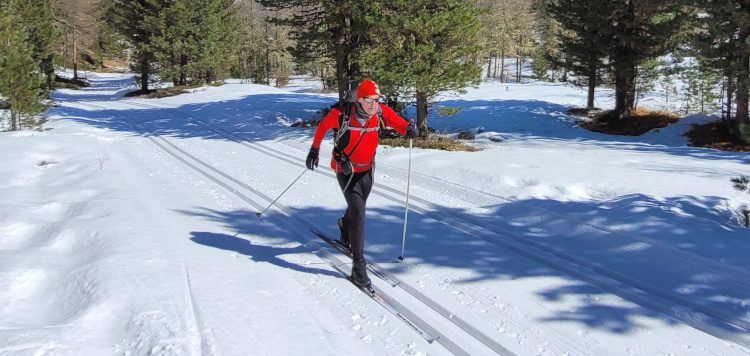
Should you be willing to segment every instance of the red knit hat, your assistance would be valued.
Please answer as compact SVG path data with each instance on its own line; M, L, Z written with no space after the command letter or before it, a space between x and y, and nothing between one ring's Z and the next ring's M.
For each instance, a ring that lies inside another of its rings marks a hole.
M359 86L357 90L357 99L368 96L376 95L381 96L380 91L378 85L373 81L369 79L365 79Z

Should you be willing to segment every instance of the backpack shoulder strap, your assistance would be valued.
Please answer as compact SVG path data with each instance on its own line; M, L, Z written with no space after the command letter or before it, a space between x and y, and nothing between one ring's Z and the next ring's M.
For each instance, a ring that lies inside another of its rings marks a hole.
M378 105L377 118L378 126L380 130L379 135L380 137L384 132L386 128L386 124L384 120L382 107Z
M346 146L348 143L348 136L345 142L341 142L341 138L348 134L350 130L351 111L356 101L356 89L351 89L353 90L348 90L345 94L345 103L343 107L342 111L339 115L339 128L335 134L335 146ZM342 149L345 147L340 147L338 148Z

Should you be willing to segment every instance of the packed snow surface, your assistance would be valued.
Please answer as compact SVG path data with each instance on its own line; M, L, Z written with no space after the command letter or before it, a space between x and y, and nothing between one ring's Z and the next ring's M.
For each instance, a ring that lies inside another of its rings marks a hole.
M750 172L746 154L689 147L682 135L692 124L716 119L700 114L636 138L587 132L565 110L585 103L585 92L562 84L486 82L462 95L442 97L441 105L464 108L454 117L429 116L429 124L447 136L471 129L478 137L465 143L482 149L475 152L379 147L373 192L368 202L365 253L369 262L401 282L394 288L372 274L373 283L402 309L442 335L432 344L341 276L329 263L351 263L308 230L318 230L337 238L336 222L346 205L328 164L331 140L324 140L319 169L309 173L303 165L315 128L293 128L291 124L320 117L317 111L336 102L336 94L320 94L318 82L298 76L289 87L281 89L235 81L164 99L124 98L124 93L135 88L132 75L87 73L92 87L80 90L57 90L52 97L61 105L49 110L43 131L0 132L0 329L0 355L445 355L453 353L527 355L750 355L750 230L742 226L750 195L733 189L730 179ZM410 193L403 262L397 261L402 252L407 181ZM657 109L670 106L656 92L643 102ZM597 106L611 107L612 92L600 90Z

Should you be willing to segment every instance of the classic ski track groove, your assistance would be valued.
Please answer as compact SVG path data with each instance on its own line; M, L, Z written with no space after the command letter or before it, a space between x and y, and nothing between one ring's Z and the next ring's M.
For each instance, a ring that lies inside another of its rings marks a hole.
M732 341L744 346L750 347L750 341L728 334L725 329L734 327L750 331L750 323L743 320L737 320L719 311L709 309L681 297L652 288L628 277L595 265L570 255L496 227L490 226L465 216L458 219L438 213L439 205L417 197L412 197L413 201L433 210L432 211L412 204L411 209L478 238L504 247L620 296L629 300L656 310L682 321L687 325L726 340ZM246 147L292 164L299 165L301 160L288 154L260 144L246 141L235 134L176 110L169 113L174 115L178 114ZM443 181L439 178L416 174L417 177L449 185L448 190L454 192L466 192L507 202L513 200L492 195ZM543 208L531 206L531 208L608 233L623 234L614 230L586 222ZM693 260L706 258L668 246L654 240L630 234L624 234L629 238L641 240L648 243L656 244ZM436 304L410 286L402 283L398 285L434 310ZM260 210L261 206L224 183L214 181ZM403 200L373 189L373 193L402 205ZM702 314L723 326L719 327L712 326L712 320L696 322L695 312ZM390 187L375 183L379 189L401 196L405 194ZM172 109L163 107L128 101L129 105L156 109ZM272 199L243 184L242 188L249 190L254 194L270 202ZM201 170L180 157L175 157L195 170ZM734 269L743 274L748 273L735 267L721 265L725 269ZM212 170L231 180L235 180L213 167ZM333 176L333 173L317 170L316 173ZM289 211L279 203L275 204L279 210ZM435 310L455 324L455 316L448 317ZM90 103L80 104L106 109ZM210 166L194 157L191 158L206 166ZM739 280L733 276L726 275L728 279ZM167 149L154 141L156 145L166 151ZM169 143L184 154L191 155ZM685 259L685 263L694 264L689 259ZM150 138L144 130L143 135ZM713 260L708 263L717 264ZM644 295L644 291L652 296ZM163 137L156 136L167 142ZM454 196L461 197L461 193Z
M509 350L462 318L453 313L424 294L386 271L379 269L383 274L422 303L494 351L499 354L512 355ZM288 154L271 149L256 143L250 143L229 132L223 130L201 120L195 119L183 114L186 119L197 123L234 141L252 149L283 160L294 165L299 165L300 162L287 158ZM234 179L225 173L202 161L161 137L165 142L182 153L228 179L260 196L270 203L273 199L261 193L241 182ZM280 203L276 202L275 206L289 216L292 216L288 209ZM296 217L301 220L304 220L311 230L316 230L318 226L302 218ZM150 108L160 108L157 106L153 106L138 103L138 106ZM444 337L442 337L437 340L442 343L451 342ZM263 150L271 150L277 154L271 154ZM264 210L261 206L255 205L258 210ZM225 186L226 189L231 191L236 194L232 189ZM261 146L262 150L260 150L255 146ZM333 173L326 173L329 175L333 177ZM397 202L401 202L392 198L390 199ZM318 169L317 173L323 173ZM423 324L421 328L426 328ZM388 187L391 190L396 191Z
M442 213L442 206L418 197L410 196L411 201L424 205L427 209L412 205L410 209L488 242L505 247L541 263L552 266L544 255L550 254L580 267L571 267L556 263L558 269L589 283L596 285L610 292L668 315L682 321L687 325L719 337L750 348L750 338L738 338L716 329L710 321L703 322L695 320L695 316L685 312L681 307L685 307L719 321L729 327L750 330L750 321L738 319L734 315L711 309L674 293L666 292L635 279L610 270L501 228L484 223L465 215L458 218ZM579 226L589 227L603 232L622 236L666 249L682 263L721 276L727 281L734 281L738 289L743 289L746 280L750 279L750 273L738 267L723 264L650 238L622 232L585 221L554 211L529 204L523 204L534 209L575 223ZM177 110L173 114L178 114L234 141L258 151L258 145L267 154L293 164L299 164L300 160L293 156L258 143L252 143L231 132ZM450 195L458 198L468 195L490 197L505 203L516 201L447 182L438 178L412 172L417 178L439 182L440 186L458 194ZM374 189L372 193L390 200L397 204L403 205L403 200L386 194L383 190L405 198L405 193L375 182L380 191ZM589 277L592 271L616 282L612 284L605 280ZM650 298L637 291L628 291L627 285L657 297L658 301ZM150 108L169 109L155 105L137 103L137 105ZM731 270L732 274L720 272L713 266L719 266L725 270ZM334 177L332 172L317 170L315 172ZM509 243L503 238L510 238L522 246ZM523 244L541 252L528 251ZM218 112L224 116L230 116L226 113ZM471 226L480 227L479 231ZM747 276L740 279L736 276Z
M151 134L143 124L137 122L131 118L119 115L146 138L163 151L192 169L258 209L259 211L264 208L252 199L241 193L220 179L198 167L181 156L183 155L232 182L239 185L265 200L271 202L273 199L261 193L228 175L178 147L165 138L157 134ZM471 355L459 345L453 342L451 338L445 336L444 333L430 326L418 315L405 308L398 309L402 304L396 300L391 298L388 293L373 284L374 288L380 297L388 299L387 304L393 304L392 308L397 313L406 316L401 320L414 330L414 324L434 337L425 337L420 331L416 331L426 339L430 338L438 342L451 352L457 355ZM500 345L494 347L486 344L474 334L462 328L451 319L445 317L465 333L462 338L474 338L488 348L487 352L491 350L503 355L515 355ZM309 235L290 223L277 217L266 216L279 226L295 232L302 237ZM294 217L283 205L279 203L274 205L287 217ZM310 228L317 228L314 224L306 219L299 217L294 218L301 220ZM88 106L104 110L108 109L98 105L89 103L80 103ZM339 265L345 264L332 255L327 257ZM156 140L158 139L180 153L179 155ZM333 269L341 269L335 265L329 264ZM320 257L320 248L314 253ZM428 299L428 303L435 305L434 301ZM494 351L499 347L502 353ZM429 308L434 309L432 305L427 304ZM417 298L419 302L426 302ZM455 334L455 330L450 333Z
M478 208L506 203L516 203L547 214L573 222L579 225L592 228L604 232L618 235L666 249L675 255L685 256L681 260L688 264L711 267L716 266L731 270L734 274L725 276L728 278L744 284L746 280L750 278L750 273L745 269L736 266L726 265L699 255L651 238L621 231L577 218L552 210L510 198L499 196L472 188L449 182L439 178L411 171L412 181L430 182L425 185L432 187L438 187L454 194L447 194L443 191L438 192L475 205L477 201L482 201ZM204 127L222 135L231 140L254 150L265 150L271 152L261 152L281 160L296 165L302 162L298 157L266 146L259 143L250 142L239 136L222 128L195 118L175 108L173 113L198 123ZM435 203L412 195L410 199L434 210L440 210L445 207ZM388 191L399 196L406 197L405 193L392 187L375 182L374 187ZM383 164L378 164L379 170L398 171L406 179L406 170ZM128 102L128 104L154 109L172 109L172 108L136 102ZM316 170L315 172L336 178L332 172ZM232 117L223 112L212 110L223 116ZM395 200L391 197L386 197L402 205L402 200ZM743 275L749 278L737 278L736 275ZM708 268L706 270L714 273L714 269ZM502 235L508 232L497 232ZM700 260L700 264L693 262ZM373 190L374 195L379 193Z

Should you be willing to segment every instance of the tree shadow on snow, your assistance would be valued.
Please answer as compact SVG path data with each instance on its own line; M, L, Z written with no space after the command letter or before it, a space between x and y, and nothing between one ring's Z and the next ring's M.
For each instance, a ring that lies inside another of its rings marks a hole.
M209 92L198 99L206 102L182 104L176 107L163 107L172 102L182 100L179 96L174 99L122 99L123 93L133 86L132 78L108 80L93 81L91 88L72 94L66 91L55 91L53 98L60 101L97 101L93 105L112 107L108 102L115 103L119 101L143 107L124 111L112 108L86 110L65 106L50 109L48 115L60 115L92 126L141 135L145 135L122 117L128 117L147 128L148 133L183 138L197 137L214 140L241 140L249 142L282 139L310 139L315 128L290 128L292 123L322 118L318 111L328 107L337 101L329 95L315 94L301 94L285 92L256 94L242 84L224 84L225 87L237 86L237 97L227 97L227 92L219 93ZM484 100L451 99L442 101L441 105L463 108L461 112L447 118L434 114L428 115L428 124L441 132L452 132L480 127L485 130L512 137L511 141L542 139L576 142L621 149L661 152L704 159L742 160L742 156L733 153L689 147L681 143L677 144L653 141L648 134L635 137L618 136L593 133L577 126L578 118L565 113L570 107L541 100L497 99ZM222 132L218 133L197 122L194 117L221 128Z
M502 298L515 282L531 278L558 282L537 291L538 297L550 301L577 300L571 308L562 303L546 317L539 317L541 322L571 321L615 333L628 333L645 326L638 323L639 317L657 319L668 324L684 323L720 337L749 338L750 332L729 325L747 325L750 306L742 302L750 299L750 279L744 271L747 261L741 252L750 249L750 242L731 233L735 228L724 222L727 217L705 208L717 203L718 198L681 198L663 203L638 194L602 205L601 201L567 202L540 200L518 201L491 207L492 213L479 215L471 211L449 208L409 214L404 263L398 263L396 258L401 255L403 207L382 205L368 208L366 227L366 255L370 261L379 264L397 276L409 276L417 266L424 280L440 282L458 292L476 282L498 284L484 298ZM277 237L305 244L318 239L306 230L316 228L334 237L339 234L335 222L343 211L314 207L301 209L287 208L307 226L299 226L293 233L285 226ZM227 212L206 210L200 216L219 223L240 234L257 234L260 230L258 223L247 223L255 217L253 211L241 210ZM225 236L208 245L256 256L251 243L236 245L237 237ZM706 318L677 320L669 316L684 308L698 310L710 316ZM628 225L628 231L603 231L590 225L610 226L618 224ZM289 218L271 211L266 218L276 224ZM273 249L261 255L274 256L285 251ZM603 209L622 209L622 214L604 213ZM461 223L468 223L470 234L462 231ZM612 294L625 300L612 303ZM609 221L613 217L623 216L623 220Z
M311 138L315 128L298 129L289 127L296 122L305 121L322 117L316 111L332 104L336 101L321 95L280 94L257 94L235 99L218 98L214 101L203 103L189 103L174 107L166 107L157 100L136 99L122 101L123 105L129 105L127 110L114 109L106 102L92 102L90 110L67 106L56 107L50 110L47 114L68 117L72 120L100 128L143 135L160 135L179 138L192 138L197 137L212 140L225 140L262 141L280 139L293 139L299 137ZM149 132L143 132L132 124L131 120L144 128ZM62 97L79 98L69 95L57 94Z

